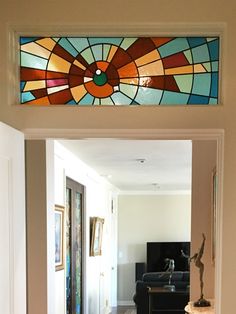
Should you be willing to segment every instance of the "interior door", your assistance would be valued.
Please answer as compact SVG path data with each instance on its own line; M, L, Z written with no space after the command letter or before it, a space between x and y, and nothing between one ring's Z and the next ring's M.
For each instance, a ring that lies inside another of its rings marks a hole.
M26 251L25 228L25 184L24 161L24 135L20 132L0 122L0 250L1 254L0 269L0 313L11 314L26 314Z
M82 281L83 273L82 275L83 265L83 250L82 246L83 240L83 222L84 200L84 186L73 180L69 178L66 178L66 314L83 314L83 302L82 304L83 297Z

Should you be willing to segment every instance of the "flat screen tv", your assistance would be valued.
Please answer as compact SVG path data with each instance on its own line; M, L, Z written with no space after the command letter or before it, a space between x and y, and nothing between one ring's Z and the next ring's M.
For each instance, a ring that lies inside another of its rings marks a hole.
M182 255L181 250L183 250L184 254L188 256L190 255L190 242L147 242L147 272L151 272L164 271L166 265L165 258L174 259L175 263L175 271L188 271L189 269L188 259Z

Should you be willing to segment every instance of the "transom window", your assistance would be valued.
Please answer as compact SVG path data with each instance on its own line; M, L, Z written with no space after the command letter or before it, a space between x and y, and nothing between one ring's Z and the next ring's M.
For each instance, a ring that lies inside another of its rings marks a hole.
M20 37L20 68L21 104L30 105L153 105L218 105L219 65L219 37Z

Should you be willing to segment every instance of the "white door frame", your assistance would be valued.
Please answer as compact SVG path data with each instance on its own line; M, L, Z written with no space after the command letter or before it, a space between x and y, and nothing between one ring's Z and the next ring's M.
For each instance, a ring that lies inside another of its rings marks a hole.
M0 123L0 210L0 250L1 254L0 269L0 313L11 314L26 314L26 249L25 210L25 180L24 157L24 134L13 128L1 122Z
M25 129L24 132L27 139L66 139L103 138L124 139L151 140L216 140L217 144L217 151L218 189L216 215L216 241L215 264L215 314L221 314L221 296L222 280L221 276L222 272L222 244L223 200L223 178L224 134L224 130L220 129Z

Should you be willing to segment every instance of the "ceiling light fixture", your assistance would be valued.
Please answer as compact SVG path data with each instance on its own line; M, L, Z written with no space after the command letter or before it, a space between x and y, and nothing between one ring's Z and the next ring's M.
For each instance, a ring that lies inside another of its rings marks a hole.
M144 158L139 158L135 160L140 163L145 163L146 161L146 159Z

